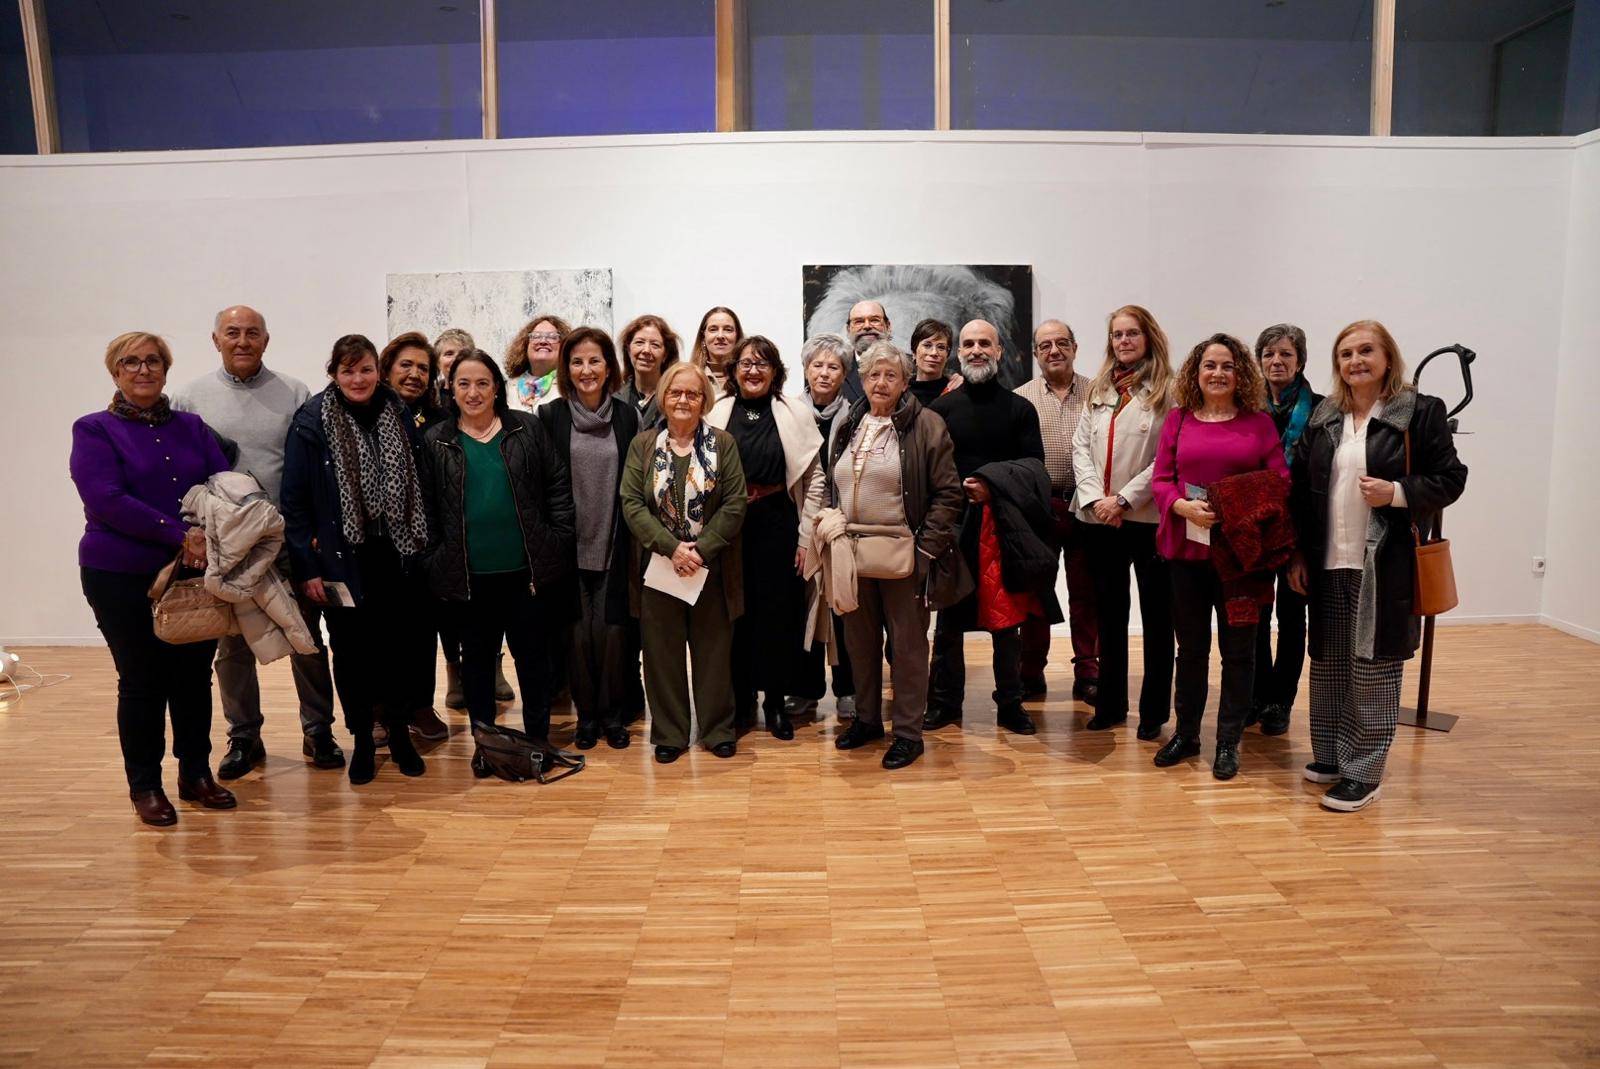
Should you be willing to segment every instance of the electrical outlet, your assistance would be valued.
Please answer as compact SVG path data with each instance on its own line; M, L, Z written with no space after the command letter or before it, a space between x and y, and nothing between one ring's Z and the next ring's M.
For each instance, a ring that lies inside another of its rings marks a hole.
M1534 556L1532 563L1532 569L1534 574L1540 576L1544 575L1546 570L1546 559L1542 556Z

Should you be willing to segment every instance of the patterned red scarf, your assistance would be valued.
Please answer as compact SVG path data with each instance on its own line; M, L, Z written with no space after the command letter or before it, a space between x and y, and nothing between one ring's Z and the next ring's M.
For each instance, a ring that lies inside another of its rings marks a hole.
M1114 370L1112 383L1118 394L1118 398L1108 431L1107 451L1104 477L1108 484L1111 477L1116 425L1117 417L1131 399L1133 390L1139 379L1143 363ZM1107 484L1108 497L1111 489Z

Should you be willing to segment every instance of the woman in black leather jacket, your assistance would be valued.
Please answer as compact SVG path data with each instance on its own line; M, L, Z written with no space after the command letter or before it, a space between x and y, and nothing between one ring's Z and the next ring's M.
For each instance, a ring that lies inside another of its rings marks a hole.
M549 728L548 648L553 622L572 615L570 576L574 568L575 517L568 472L536 416L508 408L502 372L484 352L459 356L452 369L453 412L426 435L420 475L435 537L425 561L432 591L455 608L462 641L462 679L469 716L476 724L495 721L495 668L503 637L513 659L523 703L524 730L535 740L547 741ZM487 774L475 755L474 771Z
M1334 341L1331 393L1315 409L1293 455L1290 503L1299 547L1288 578L1296 591L1310 594L1311 728L1314 761L1304 769L1307 781L1336 784L1321 799L1326 808L1343 811L1359 810L1378 798L1386 756L1396 731L1403 664L1418 648L1421 620L1413 613L1415 564L1413 529L1428 533L1439 511L1456 501L1465 489L1467 470L1456 454L1443 403L1405 385L1403 360L1393 338L1380 322L1365 320L1348 325Z

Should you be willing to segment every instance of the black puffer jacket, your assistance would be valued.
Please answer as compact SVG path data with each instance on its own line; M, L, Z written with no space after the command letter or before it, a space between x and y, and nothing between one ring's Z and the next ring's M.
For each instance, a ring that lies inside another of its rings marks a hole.
M575 570L575 515L568 471L539 420L529 412L503 412L500 447L505 463L535 591L566 590ZM419 472L434 540L428 552L425 565L433 593L444 600L459 602L470 600L465 513L465 454L459 443L457 418L452 415L427 432Z

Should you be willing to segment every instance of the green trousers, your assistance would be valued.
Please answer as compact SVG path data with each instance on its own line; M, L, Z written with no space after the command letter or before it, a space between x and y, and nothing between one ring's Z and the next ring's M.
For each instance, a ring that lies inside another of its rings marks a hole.
M698 713L700 742L707 747L735 739L734 708L731 681L732 625L728 617L719 568L714 567L694 607L647 587L641 591L640 614L645 689L651 713L651 744L686 749L691 725L689 666L692 661L694 710Z

